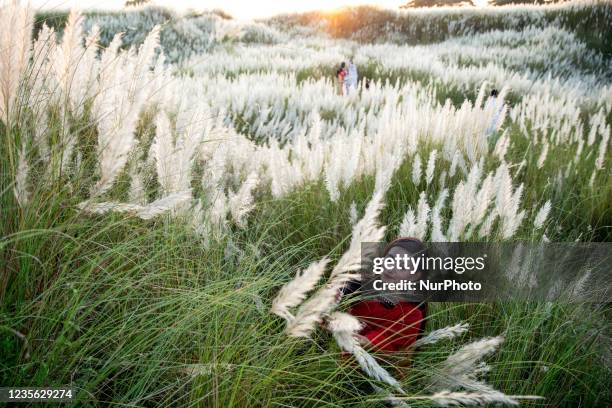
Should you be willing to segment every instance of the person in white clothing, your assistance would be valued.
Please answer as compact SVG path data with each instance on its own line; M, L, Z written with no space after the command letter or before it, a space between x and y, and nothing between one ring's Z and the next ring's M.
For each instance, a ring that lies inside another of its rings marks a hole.
M348 73L345 79L345 94L347 95L357 90L358 82L358 74L356 65L355 65L352 60L349 62Z
M491 114L491 121L486 131L488 137L492 136L497 130L501 124L500 122L503 121L505 110L505 105L502 99L499 98L499 93L497 89L492 89L490 96L485 106L485 112Z

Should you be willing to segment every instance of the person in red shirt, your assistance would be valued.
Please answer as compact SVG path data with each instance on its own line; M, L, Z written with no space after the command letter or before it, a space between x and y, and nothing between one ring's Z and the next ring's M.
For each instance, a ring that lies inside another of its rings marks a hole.
M348 73L345 62L342 62L339 69L338 69L336 73L337 87L337 91L338 95L344 95L345 85L344 87L345 78Z
M375 351L391 352L406 351L417 339L423 333L427 310L427 305L418 293L405 291L400 292L380 291L372 291L357 284L352 284L344 290L344 295L359 289L363 292L367 292L366 298L352 306L349 312L362 322L363 327L359 334L362 345ZM410 238L400 238L388 245L384 252L384 257L407 256L411 257L419 255L425 252L425 248L421 240ZM381 281L388 283L395 283L404 280L416 281L423 279L425 272L421 270L399 269L395 268L390 270L385 270L379 277Z

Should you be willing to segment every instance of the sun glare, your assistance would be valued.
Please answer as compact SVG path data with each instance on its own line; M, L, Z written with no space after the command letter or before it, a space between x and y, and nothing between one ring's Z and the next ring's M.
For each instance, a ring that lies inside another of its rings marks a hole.
M478 7L485 7L491 4L490 0L472 0L475 6Z

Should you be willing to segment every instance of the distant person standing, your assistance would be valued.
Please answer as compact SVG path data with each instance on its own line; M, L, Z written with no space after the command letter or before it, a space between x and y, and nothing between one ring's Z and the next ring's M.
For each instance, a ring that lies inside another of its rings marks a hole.
M348 74L345 80L346 92L347 95L352 92L357 90L358 82L358 74L356 65L350 60L348 70Z
M490 93L490 96L487 102L486 108L495 107L495 106L497 103L497 99L499 95L499 93L497 89L493 88Z
M491 113L491 121L486 131L487 136L489 137L493 135L500 125L500 121L503 117L505 106L503 100L499 100L499 91L495 88L491 90L490 96L486 103L485 108L485 112Z
M345 79L347 75L346 64L345 62L342 62L339 69L338 69L336 73L337 85L337 91L338 95L344 95L345 93Z

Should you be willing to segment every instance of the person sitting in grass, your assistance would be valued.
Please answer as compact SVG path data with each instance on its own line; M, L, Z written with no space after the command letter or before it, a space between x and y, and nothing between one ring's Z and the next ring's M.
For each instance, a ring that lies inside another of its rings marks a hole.
M350 308L349 313L358 318L364 326L358 335L359 342L365 347L374 351L391 352L406 351L417 339L423 333L427 311L427 304L420 295L415 292L405 291L389 291L375 290L371 281L361 284L357 282L351 282L343 290L344 295L360 292L360 300ZM386 247L383 256L394 258L398 255L412 257L419 256L425 252L425 247L421 241L413 238L401 238L394 241ZM385 270L376 278L385 283L398 283L404 281L417 281L423 279L425 274L423 270L395 269Z

